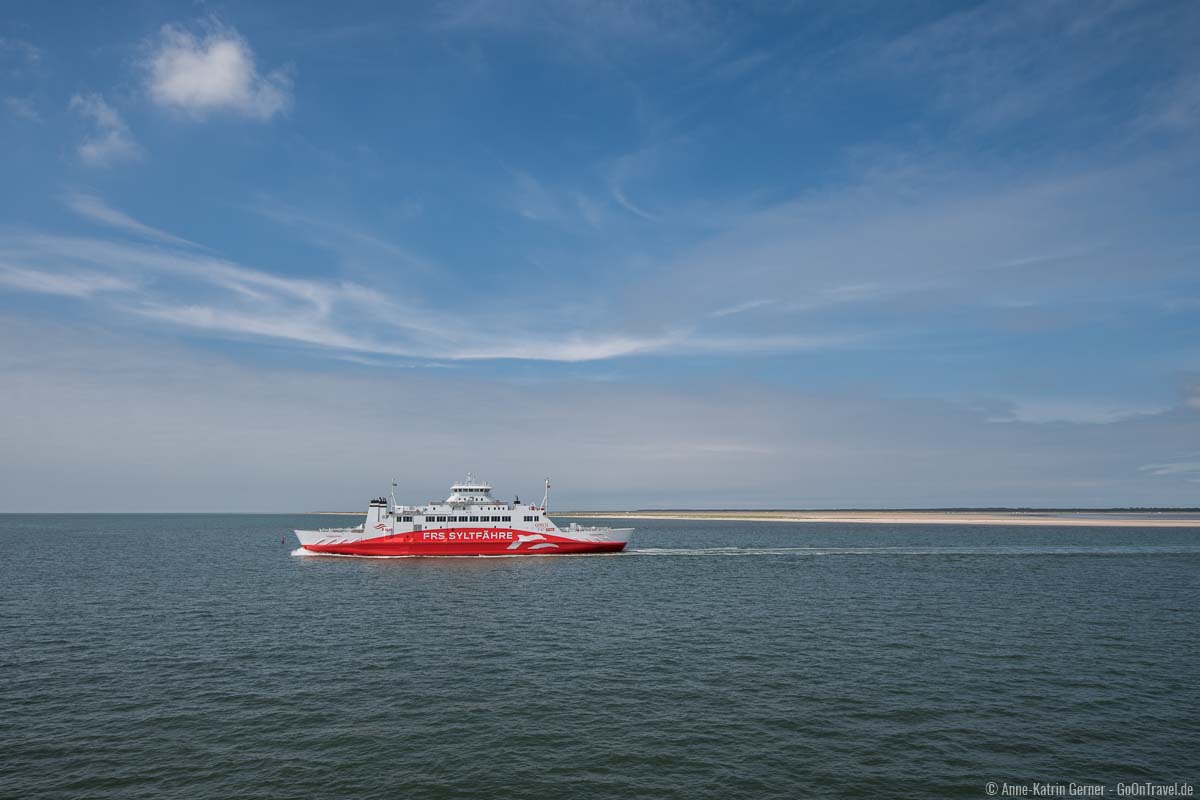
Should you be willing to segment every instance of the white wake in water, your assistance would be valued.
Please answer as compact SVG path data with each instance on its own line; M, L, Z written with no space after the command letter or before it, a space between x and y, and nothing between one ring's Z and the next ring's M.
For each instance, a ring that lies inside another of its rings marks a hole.
M944 546L925 547L913 546L867 547L766 547L757 548L735 547L682 548L636 548L625 551L632 555L655 556L815 556L848 555L940 556L953 555L986 556L1049 555L1145 555L1168 554L1177 555L1200 554L1200 546L1182 545L1157 546L1009 546L948 547Z

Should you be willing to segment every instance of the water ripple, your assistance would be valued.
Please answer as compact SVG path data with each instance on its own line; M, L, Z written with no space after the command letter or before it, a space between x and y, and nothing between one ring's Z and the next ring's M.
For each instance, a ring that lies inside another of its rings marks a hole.
M156 798L395 797L466 798L980 797L987 780L1195 780L1200 766L1200 679L1194 662L1200 596L1200 540L1188 529L1051 529L658 523L640 530L629 554L571 558L419 559L291 558L279 535L302 520L259 516L0 518L0 669L0 795L18 797Z

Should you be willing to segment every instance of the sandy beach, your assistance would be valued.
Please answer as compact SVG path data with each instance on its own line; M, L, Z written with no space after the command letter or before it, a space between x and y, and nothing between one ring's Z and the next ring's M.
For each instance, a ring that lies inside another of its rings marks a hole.
M1068 513L1042 512L900 511L638 511L634 512L581 512L551 513L552 517L602 519L716 520L772 522L807 522L893 524L1001 525L1123 527L1200 527L1200 516L1190 517L1170 512L1150 512L1139 514L1128 512L1072 512Z

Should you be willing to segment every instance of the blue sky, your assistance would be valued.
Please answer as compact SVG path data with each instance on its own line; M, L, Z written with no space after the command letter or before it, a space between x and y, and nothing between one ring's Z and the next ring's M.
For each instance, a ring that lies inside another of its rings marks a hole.
M1194 45L1200 10L1189 2L808 4L576 3L222 4L9 4L0 26L0 402L0 510L110 510L270 510L359 505L395 475L413 498L437 495L467 468L486 474L504 491L534 492L547 471L558 479L562 506L1200 505L1200 55Z

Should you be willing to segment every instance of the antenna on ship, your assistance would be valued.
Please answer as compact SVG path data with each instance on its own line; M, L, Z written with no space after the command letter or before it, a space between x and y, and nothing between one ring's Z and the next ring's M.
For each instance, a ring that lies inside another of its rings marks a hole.
M396 479L394 477L391 483L391 495L392 511L395 512L397 505L395 494L395 490L397 485Z
M548 508L548 501L550 490L551 483L549 477L547 477L545 483L545 494L541 506L543 511L546 511Z

